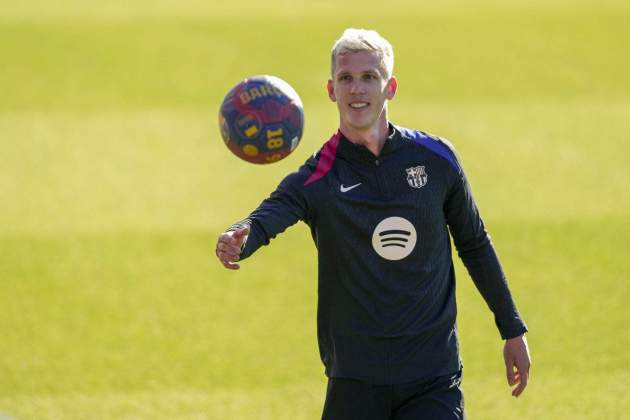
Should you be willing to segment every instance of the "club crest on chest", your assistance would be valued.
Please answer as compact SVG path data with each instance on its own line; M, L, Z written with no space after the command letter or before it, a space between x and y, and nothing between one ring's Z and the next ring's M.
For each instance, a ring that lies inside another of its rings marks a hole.
M426 185L428 180L428 176L425 169L425 166L417 166L411 167L406 169L407 177L407 181L410 186L414 188L420 188Z

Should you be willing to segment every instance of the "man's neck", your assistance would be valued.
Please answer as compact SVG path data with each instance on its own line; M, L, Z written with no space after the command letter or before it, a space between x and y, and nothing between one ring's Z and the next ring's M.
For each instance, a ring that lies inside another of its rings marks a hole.
M345 127L341 125L340 129L345 138L354 144L363 145L378 158L382 149L389 134L389 126L387 120L385 119L375 126L365 130L357 130L350 127Z

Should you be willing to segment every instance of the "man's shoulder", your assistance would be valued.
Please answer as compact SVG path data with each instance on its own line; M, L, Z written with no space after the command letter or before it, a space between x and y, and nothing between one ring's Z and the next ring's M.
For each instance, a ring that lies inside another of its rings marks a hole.
M431 153L436 155L445 160L458 171L461 171L461 166L459 163L459 159L452 143L448 140L442 137L423 131L398 126L394 126L395 128L400 134L403 140L427 150Z
M297 170L288 174L284 179L281 185L292 187L301 190L324 177L331 169L336 157L336 150L339 140L338 136L334 135L310 156L305 161Z
M304 182L304 186L309 185L323 178L331 170L336 159L337 150L341 137L341 132L337 131L330 139L323 144L321 148L314 153L305 163L302 168L309 173L309 175Z

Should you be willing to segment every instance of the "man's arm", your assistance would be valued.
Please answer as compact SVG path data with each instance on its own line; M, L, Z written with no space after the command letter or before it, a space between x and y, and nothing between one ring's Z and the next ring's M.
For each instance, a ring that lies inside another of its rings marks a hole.
M518 384L512 393L515 397L521 394L528 382L530 362L529 352L524 334L527 328L518 311L509 289L506 278L473 198L470 187L460 166L457 171L457 175L446 202L445 209L448 224L458 253L480 293L494 314L496 324L503 339L505 338L504 355L509 386Z
M241 267L236 262L245 259L255 252L261 245L266 245L278 234L282 232L299 220L307 220L309 216L309 205L304 190L303 182L310 172L308 161L300 170L287 176L270 196L262 202L258 208L247 218L234 224L219 236L215 252L222 264L229 269L237 269Z

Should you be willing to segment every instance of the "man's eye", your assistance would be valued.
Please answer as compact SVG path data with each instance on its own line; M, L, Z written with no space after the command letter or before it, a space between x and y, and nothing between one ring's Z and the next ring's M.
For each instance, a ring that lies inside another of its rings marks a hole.
M343 75L345 76L341 76L340 80L344 81L348 81L352 79L351 78L349 75Z

